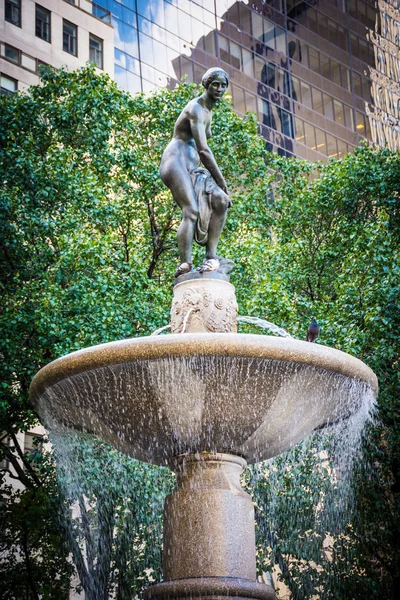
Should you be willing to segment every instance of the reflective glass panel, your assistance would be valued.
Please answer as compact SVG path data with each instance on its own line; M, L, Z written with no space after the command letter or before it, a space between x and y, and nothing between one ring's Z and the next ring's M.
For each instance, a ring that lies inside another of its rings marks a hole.
M310 108L312 108L311 92L311 89L310 85L302 81L301 82L301 100L304 105Z
M253 75L253 65L252 54L248 51L243 48L242 49L242 50L243 72L247 75L252 77Z
M300 142L305 143L304 126L304 122L300 119L297 117L295 117L295 139Z
M325 132L317 128L315 128L316 138L316 144L315 149L319 152L325 154L327 154L326 140L326 136Z
M350 106L344 105L345 124L347 128L353 130L354 128L353 110Z
M304 122L305 140L306 145L310 147L310 148L314 148L316 146L315 135L315 131L313 126L306 122Z
M339 139L337 140L338 148L338 157L342 159L347 152L347 144L343 141Z
M319 52L315 49L311 47L309 47L309 65L311 70L317 73L321 72L320 71L319 56Z
M340 64L332 59L331 63L332 67L332 81L336 84L340 86L341 86L341 73Z
M246 110L252 112L256 112L257 109L256 96L248 92L245 92L246 106Z
M317 88L312 88L313 109L321 114L323 114L323 106L322 93L321 91L316 89Z
M334 105L335 121L342 125L345 125L344 114L344 109L343 105L340 101L336 100L334 100Z
M337 155L337 139L328 133L326 136L327 148L327 155L330 157L336 157Z
M232 85L232 89L233 101L235 110L244 114L246 109L245 108L244 90L243 89L236 86Z
M332 97L324 93L323 94L323 109L324 115L328 118L332 120L334 120L333 111L333 101Z

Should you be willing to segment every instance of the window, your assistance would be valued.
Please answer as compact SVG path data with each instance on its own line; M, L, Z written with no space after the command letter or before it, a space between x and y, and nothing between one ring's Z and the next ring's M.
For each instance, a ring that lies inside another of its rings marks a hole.
M48 42L52 41L51 40L51 15L50 11L44 8L39 5L36 5L36 36Z
M89 60L97 66L98 68L103 69L103 40L89 33Z
M302 103L306 106L310 108L312 108L311 95L311 89L310 85L302 81L301 82L301 89Z
M77 57L77 26L63 19L63 50Z
M234 106L237 111L243 114L245 113L245 111L244 90L236 86L232 85L232 89L234 102Z
M304 126L304 125L303 121L296 117L295 118L295 137L296 141L301 141L299 142L305 143Z
M309 46L309 68L313 71L317 73L321 72L320 71L319 56L319 52L313 48Z
M257 110L256 96L247 92L245 92L246 105L246 109L247 111L256 112Z
M21 28L21 0L5 0L5 20Z
M331 135L327 134L326 136L327 142L327 153L329 157L336 157L337 155L337 139Z
M324 93L323 94L323 109L324 115L328 118L332 120L334 120L333 113L333 101L332 97Z
M21 63L20 62L20 54L19 50L7 44L4 44L4 47L3 54L6 59L17 64Z
M365 116L362 112L356 111L356 130L360 135L364 135L365 136L366 127L365 126Z
M340 86L342 85L341 78L341 68L340 64L333 60L332 61L332 82Z
M13 79L3 75L1 75L0 95L9 95L17 91L17 81Z
M314 149L323 154L327 154L326 141L326 137L325 132L317 128L315 128L316 138L316 145Z
M316 89L317 88L312 88L312 92L313 108L316 111L322 114L323 114L323 107L322 92Z
M344 114L344 108L343 103L335 99L334 100L335 121L344 126L345 125Z
M316 145L315 136L315 131L313 126L305 122L304 121L305 131L305 141L306 145L313 149L315 149Z

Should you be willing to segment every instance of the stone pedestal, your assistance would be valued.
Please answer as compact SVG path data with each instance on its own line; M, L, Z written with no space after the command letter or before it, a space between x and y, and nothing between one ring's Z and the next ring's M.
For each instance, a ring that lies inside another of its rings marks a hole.
M251 598L262 600L272 600L276 597L272 588L256 581L254 511L251 497L241 489L239 477L247 462L241 457L225 454L203 452L177 458L172 465L177 475L177 490L166 499L164 514L163 583L150 588L144 593L147 599L205 598L215 600L222 597Z
M229 283L227 276L216 273L194 273L185 275L185 279L174 285L174 297L171 309L171 333L195 333L202 332L237 333L237 319L238 309L235 294L235 287Z

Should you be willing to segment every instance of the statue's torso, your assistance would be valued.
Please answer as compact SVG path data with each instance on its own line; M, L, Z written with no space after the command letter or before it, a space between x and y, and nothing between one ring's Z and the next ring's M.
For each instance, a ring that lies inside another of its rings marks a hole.
M173 137L164 152L162 162L171 158L183 161L188 171L192 171L198 167L200 163L200 158L192 132L191 127L191 113L200 99L196 98L187 105L178 118L175 125ZM207 139L211 137L211 112L205 108L200 104L202 111L202 121L198 126L205 127L205 131Z

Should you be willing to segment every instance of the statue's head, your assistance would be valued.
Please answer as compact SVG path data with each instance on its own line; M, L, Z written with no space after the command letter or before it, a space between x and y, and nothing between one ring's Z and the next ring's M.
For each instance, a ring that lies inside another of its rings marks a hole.
M225 82L225 87L228 87L229 81L228 74L222 68L215 67L208 69L202 78L202 83L203 87L207 90L212 82L218 79Z

